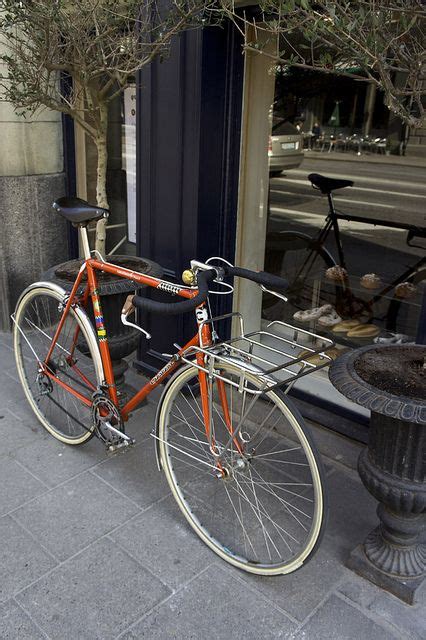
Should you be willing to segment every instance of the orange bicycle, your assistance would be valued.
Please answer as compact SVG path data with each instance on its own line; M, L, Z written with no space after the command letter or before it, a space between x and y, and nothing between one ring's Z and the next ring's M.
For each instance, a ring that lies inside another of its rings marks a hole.
M304 421L280 387L289 388L297 378L329 363L327 351L332 341L281 322L275 324L288 333L279 336L266 330L245 334L242 316L236 313L212 319L208 303L209 286L214 280L220 287L227 276L243 276L269 289L285 289L286 281L276 276L235 267L218 258L204 262L191 261L190 285L181 286L113 265L90 253L86 224L109 213L77 198L61 198L53 204L58 213L80 228L84 259L70 294L52 282L36 282L21 294L14 315L14 344L18 373L27 398L41 424L57 439L70 445L80 445L95 435L112 450L135 443L124 431L129 415L148 394L169 377L160 400L153 431L159 468L165 472L169 486L185 517L202 540L224 560L248 572L267 575L288 573L303 565L314 554L324 529L326 510L322 464ZM163 303L135 295L128 298L122 312L122 322L129 324L128 318L137 306L153 313L173 314L194 311L198 332L123 406L119 403L96 278L99 271L135 281L135 289L143 284L185 299L177 303ZM220 342L215 326L229 316L235 318L240 327L237 337ZM77 294L85 271L88 283L82 295ZM93 306L94 324L85 310ZM306 355L298 355L303 346Z

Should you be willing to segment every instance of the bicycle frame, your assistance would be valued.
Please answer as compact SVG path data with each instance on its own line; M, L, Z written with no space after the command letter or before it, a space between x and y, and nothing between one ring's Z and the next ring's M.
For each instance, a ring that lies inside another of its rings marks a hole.
M131 280L139 285L145 285L189 299L197 296L198 290L183 287L106 262L88 257L82 265L65 305L62 315L45 360L41 365L45 374L51 379L86 405L91 406L93 399L83 395L58 378L49 368L48 363L60 334L68 313L73 305L82 302L83 306L87 305L90 296L92 303L100 352L108 394L112 402L118 407L118 396L112 366L107 336L98 289L96 272L100 271ZM180 363L180 356L189 348L195 346L210 346L212 342L210 326L204 322L208 316L205 302L196 308L196 318L199 328L197 334L168 361L119 411L124 422L128 420L130 412L135 408L171 373L175 370ZM203 410L207 432L209 423L209 414L206 375L200 370L199 375L201 389ZM85 270L87 273L87 284L83 295L78 297L77 292L81 284ZM98 390L83 375L74 364L74 369L94 391ZM76 348L79 328L73 337L73 346L70 356Z

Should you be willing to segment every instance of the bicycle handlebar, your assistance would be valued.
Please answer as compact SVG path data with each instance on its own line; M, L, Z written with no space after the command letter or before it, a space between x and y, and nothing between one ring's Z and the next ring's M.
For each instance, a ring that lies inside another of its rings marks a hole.
M244 278L273 289L285 290L288 286L287 280L278 276L263 271L259 272L255 272L244 268L238 267L225 266L224 268L225 274Z
M133 297L132 304L137 307L149 312L160 313L167 315L175 315L192 311L206 300L209 292L209 284L218 276L218 272L215 268L205 271L198 271L197 276L198 294L192 298L178 303L165 303L152 300L136 295ZM275 289L286 289L288 285L287 281L284 279L266 272L255 272L247 269L225 265L220 267L220 269L224 275L236 276L251 280L261 285Z

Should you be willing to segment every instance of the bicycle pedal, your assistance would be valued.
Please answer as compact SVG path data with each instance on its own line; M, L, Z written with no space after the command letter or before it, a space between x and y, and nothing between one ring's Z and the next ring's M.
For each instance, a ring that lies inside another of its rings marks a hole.
M107 452L112 454L117 452L117 451L121 449L130 447L136 443L136 439L129 439L123 440L120 442L116 444L106 444Z

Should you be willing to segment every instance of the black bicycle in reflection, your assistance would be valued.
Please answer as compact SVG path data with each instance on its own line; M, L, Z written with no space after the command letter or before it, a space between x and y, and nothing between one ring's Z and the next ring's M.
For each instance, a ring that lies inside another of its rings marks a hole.
M411 247L425 249L425 247L413 243L421 239L426 239L426 227L406 223L346 214L336 211L333 199L333 191L346 187L353 186L354 182L350 180L330 178L316 173L307 176L314 188L327 196L329 209L324 224L315 237L300 231L290 231L271 232L267 233L265 268L270 273L285 275L290 285L286 293L289 304L287 313L310 308L314 302L319 305L331 303L340 315L351 318L361 315L371 318L377 302L389 299L389 306L382 318L388 331L396 330L397 319L403 297L398 297L398 285L404 287L403 283L409 283L416 287L422 282L426 282L426 258L424 253L414 264L408 266L392 281L377 287L371 294L366 290L361 297L352 290L350 279L344 278L339 282L332 282L322 277L321 287L314 291L315 283L331 267L339 266L348 272L339 224L339 220L392 228L407 231L406 244ZM325 246L329 233L333 233L337 251L337 261ZM276 300L265 294L263 304L264 312L276 304Z

